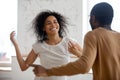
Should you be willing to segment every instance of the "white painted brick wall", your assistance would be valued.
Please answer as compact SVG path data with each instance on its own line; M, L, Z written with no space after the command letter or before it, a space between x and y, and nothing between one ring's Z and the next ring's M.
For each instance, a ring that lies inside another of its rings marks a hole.
M18 37L17 37L19 42L22 53L27 54L31 49L31 47L35 40L35 35L34 37L31 29L30 31L31 23L31 22L34 18L40 11L48 9L51 10L56 11L64 15L68 18L69 24L68 28L69 30L69 36L70 36L77 40L81 45L82 43L82 36L83 38L82 30L83 32L82 23L83 18L82 5L82 0L18 0L18 30ZM24 79L29 80L33 80L33 75L31 69L28 69L28 71L22 72L19 70L17 69L19 68L17 62L16 63L16 58L13 58L12 71L12 76L14 80L20 80ZM70 80L92 80L92 74L86 74L84 75L78 75L72 76L71 75ZM18 75L15 75L16 74Z
M22 52L24 53L28 53L31 49L31 46L35 40L35 37L33 37L32 30L29 30L31 26L31 22L37 14L43 10L49 9L50 10L56 11L64 15L68 18L69 18L68 20L69 24L68 26L69 32L69 36L73 37L74 39L78 40L78 41L81 45L82 41L82 0L18 0L18 31L17 29L18 33L18 40L20 44Z

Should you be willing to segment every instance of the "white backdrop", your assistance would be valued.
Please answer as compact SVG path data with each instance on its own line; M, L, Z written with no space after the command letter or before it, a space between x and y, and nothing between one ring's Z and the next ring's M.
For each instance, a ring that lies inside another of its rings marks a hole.
M17 27L18 35L18 40L21 47L22 52L26 54L27 53L31 50L31 46L35 40L36 37L33 36L32 30L29 30L31 26L31 22L38 13L42 11L47 9L51 10L56 11L62 14L68 18L69 25L68 26L69 32L69 36L73 37L75 39L81 44L82 42L82 0L18 0L18 29Z

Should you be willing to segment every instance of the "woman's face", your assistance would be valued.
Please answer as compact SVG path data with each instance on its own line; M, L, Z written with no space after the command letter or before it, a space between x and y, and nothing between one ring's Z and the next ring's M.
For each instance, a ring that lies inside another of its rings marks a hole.
M57 17L52 16L48 16L45 21L44 27L44 31L48 34L46 35L51 35L58 34L59 28L59 24L56 18Z

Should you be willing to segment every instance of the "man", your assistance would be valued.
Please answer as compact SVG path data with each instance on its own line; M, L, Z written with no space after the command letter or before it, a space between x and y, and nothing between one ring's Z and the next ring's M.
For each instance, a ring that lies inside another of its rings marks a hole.
M113 17L113 9L111 5L105 2L103 2L96 4L92 9L90 15L90 22L92 29L93 30L89 32L85 35L84 42L83 50L82 55L79 59L74 62L71 62L65 65L63 65L59 67L55 67L51 69L46 69L39 65L31 65L34 66L34 70L35 75L40 76L58 76L69 75L67 76L78 74L83 74L87 73L92 67L93 73L93 80L120 80L120 44L120 33L117 32L112 30L111 27L111 25Z

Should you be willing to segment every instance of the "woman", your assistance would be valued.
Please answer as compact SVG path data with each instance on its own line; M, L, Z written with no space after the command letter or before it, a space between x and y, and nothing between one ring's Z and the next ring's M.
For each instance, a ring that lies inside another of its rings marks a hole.
M59 66L68 63L70 60L70 52L73 52L74 54L74 48L77 48L78 50L79 51L75 54L74 55L78 56L78 57L82 55L78 53L81 51L81 47L74 41L68 37L64 37L66 36L66 27L67 29L66 23L67 25L65 18L60 14L56 12L49 11L45 11L40 13L36 16L36 17L33 22L33 26L35 34L36 34L37 40L33 45L32 49L28 56L26 60L23 60L22 56L21 55L20 48L19 50L18 44L15 38L14 39L15 33L16 32L11 32L10 37L11 40L14 45L14 46L16 50L17 59L19 64L22 71L26 70L29 66L33 64L33 63L36 59L38 57L40 58L40 62L45 68L49 68ZM59 77L53 76L51 77L45 77L40 79L45 80L67 80L66 76ZM40 78L36 78L36 80L40 80L38 79ZM75 47L76 46L78 47Z

